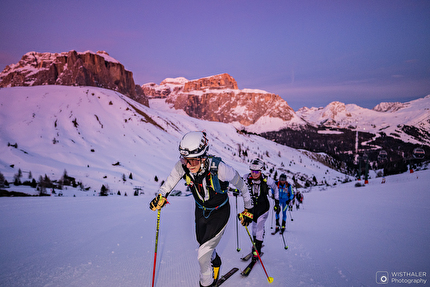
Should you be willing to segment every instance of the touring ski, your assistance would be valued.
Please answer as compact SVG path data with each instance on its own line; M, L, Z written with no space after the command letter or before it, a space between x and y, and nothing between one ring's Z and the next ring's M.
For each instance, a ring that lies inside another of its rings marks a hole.
M252 260L248 265L241 273L242 276L248 276L255 264L258 260ZM264 253L263 251L261 254L260 252L260 257L262 257Z
M258 261L256 260L252 260L247 266L241 273L242 276L248 276L251 271L256 263Z
M235 273L239 270L239 269L235 267L233 268L221 277L218 280L216 284L216 286L220 286L223 283Z
M247 261L252 257L253 253L251 252L249 253L243 257L242 256L241 260L246 261Z

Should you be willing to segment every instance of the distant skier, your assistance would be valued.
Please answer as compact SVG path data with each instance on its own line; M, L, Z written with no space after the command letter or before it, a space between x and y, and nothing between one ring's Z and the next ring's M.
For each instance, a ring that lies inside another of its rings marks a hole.
M241 191L243 198L245 209L243 219L244 223L251 221L253 217L252 212L252 201L248 190L245 183L236 170L223 162L220 158L208 155L208 140L205 132L190 132L184 135L179 145L180 159L175 165L173 169L163 185L159 189L159 193L150 203L150 208L154 211L161 208L166 204L168 195L183 177L189 186L196 203L195 212L195 226L196 237L200 246L198 250L198 259L200 267L200 286L215 286L218 279L221 260L215 249L219 242L225 230L230 214L230 207L227 191L228 183L232 184Z
M299 191L297 191L294 196L295 201L296 209L299 209L301 203L302 204L303 202L303 194Z
M253 235L256 248L259 254L261 254L261 249L265 234L265 223L268 217L270 206L268 198L270 194L270 190L272 188L275 200L279 199L277 188L274 180L261 173L264 166L264 162L258 158L252 160L249 167L251 172L245 175L243 179L247 182L250 194L253 201L254 208L253 209L252 236ZM256 253L254 252L253 260L256 261L258 258Z
M279 199L277 202L275 197L276 227L274 234L279 231L284 232L287 218L287 208L289 208L290 203L294 197L291 185L287 181L285 174L281 174L277 183L277 187L279 195ZM280 217L280 213L282 209L282 225L281 227L279 221Z

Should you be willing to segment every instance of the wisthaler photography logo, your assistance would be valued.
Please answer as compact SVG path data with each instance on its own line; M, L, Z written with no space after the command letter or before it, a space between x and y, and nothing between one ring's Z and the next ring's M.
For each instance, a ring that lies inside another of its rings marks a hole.
M389 280L389 273L386 271L377 271L376 274L376 283L379 284L388 284Z

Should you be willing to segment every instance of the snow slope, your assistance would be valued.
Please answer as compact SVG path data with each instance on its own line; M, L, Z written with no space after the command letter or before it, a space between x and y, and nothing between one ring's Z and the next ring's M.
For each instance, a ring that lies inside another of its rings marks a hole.
M17 87L0 89L0 170L9 182L13 182L13 177L20 168L25 176L20 180L25 181L29 171L36 180L41 176L48 175L51 180L59 180L66 169L68 175L74 177L92 191L99 192L102 184L108 185L111 191L132 194L134 187L140 186L147 191L156 192L161 180L166 178L178 158L178 143L186 132L194 130L205 130L208 134L211 153L221 156L242 174L248 171L248 163L250 159L259 156L265 160L269 167L292 176L296 172L311 177L315 175L320 182L324 178L331 183L345 179L343 175L310 158L300 151L268 141L260 137L239 134L233 126L221 123L200 120L161 109L148 108L114 91L91 87L45 86ZM242 151L247 150L248 157L239 156L239 146ZM160 182L154 181L155 175L159 178ZM10 146L17 144L17 148ZM133 179L129 180L130 173ZM125 174L126 181L122 180Z
M428 277L430 273L430 232L428 219L430 215L429 170L386 177L386 184L381 184L379 179L373 179L364 187L354 187L354 182L327 189L313 188L309 193L305 193L304 205L292 213L293 221L288 221L285 236L289 249L285 250L280 235L271 236L271 214L266 224L266 235L263 262L269 275L275 279L270 285L261 266L256 265L249 277L243 278L237 273L223 285L227 286L376 286L376 274L380 271L388 271L390 286L403 286L390 280L424 280L418 286L428 285ZM148 204L153 195L94 197L96 196L71 197L77 191L68 190L63 197L0 198L0 286L151 286L155 243L156 212L149 210ZM169 197L170 203L161 212L160 231L156 272L156 286L198 286L197 245L194 234L193 212L194 204L192 197ZM242 270L247 264L238 259L250 250L250 241L243 227L239 226L240 252L236 252L235 197L230 197L232 217L218 248L223 261L222 274L235 265ZM242 210L242 201L239 196L238 210Z

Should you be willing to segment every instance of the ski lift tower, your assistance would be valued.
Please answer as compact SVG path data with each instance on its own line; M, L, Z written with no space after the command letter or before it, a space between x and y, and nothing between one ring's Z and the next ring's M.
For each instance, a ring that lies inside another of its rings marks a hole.
M355 145L355 151L354 160L354 164L358 164L358 156L359 158L358 151L358 124L356 121L356 128Z

